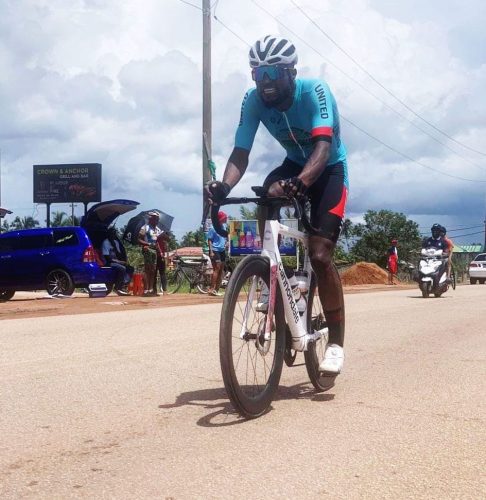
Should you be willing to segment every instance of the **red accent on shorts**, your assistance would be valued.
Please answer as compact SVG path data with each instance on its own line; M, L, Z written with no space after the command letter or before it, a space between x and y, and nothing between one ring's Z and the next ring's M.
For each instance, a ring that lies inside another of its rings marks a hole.
M344 218L345 208L346 203L347 199L347 190L345 186L343 186L342 194L341 198L339 202L336 206L329 210L329 213L336 215L341 218Z
M312 138L313 138L317 136L323 136L332 137L333 135L333 131L332 127L318 127L313 129L312 130L311 134Z

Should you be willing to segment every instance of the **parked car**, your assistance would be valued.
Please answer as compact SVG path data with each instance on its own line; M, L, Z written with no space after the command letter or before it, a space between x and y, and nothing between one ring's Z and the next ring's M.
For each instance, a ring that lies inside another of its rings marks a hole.
M486 280L486 253L482 253L477 255L471 262L469 265L469 275L471 284L476 284L478 281L480 284L484 284Z
M113 200L93 205L82 219L81 226L30 229L7 232L0 234L0 301L10 300L17 291L22 291L46 289L49 294L72 295L76 287L85 288L94 283L105 283L109 291L113 288L114 274L111 268L104 265L99 252L100 244L106 236L107 227L120 215L136 208L139 203L131 200Z

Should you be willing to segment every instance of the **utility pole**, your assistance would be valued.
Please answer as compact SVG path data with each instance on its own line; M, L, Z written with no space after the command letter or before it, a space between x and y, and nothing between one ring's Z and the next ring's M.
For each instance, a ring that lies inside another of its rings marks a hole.
M202 0L203 8L203 100L203 115L202 138L202 150L203 188L211 178L208 166L208 162L211 158L212 152L212 113L211 90L211 13L210 0ZM203 203L203 211L204 209L204 201Z

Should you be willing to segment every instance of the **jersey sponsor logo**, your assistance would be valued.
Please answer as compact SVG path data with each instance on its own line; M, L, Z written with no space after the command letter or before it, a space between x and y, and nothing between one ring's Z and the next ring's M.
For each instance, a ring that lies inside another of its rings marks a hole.
M326 94L322 84L318 84L314 89L317 95L319 103L319 108L320 116L322 119L326 119L329 117L327 105Z

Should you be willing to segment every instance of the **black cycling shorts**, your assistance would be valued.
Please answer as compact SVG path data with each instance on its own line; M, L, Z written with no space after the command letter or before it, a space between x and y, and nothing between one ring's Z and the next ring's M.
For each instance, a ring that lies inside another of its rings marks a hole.
M347 189L344 183L344 166L341 162L336 164L327 166L322 174L309 188L307 192L311 205L311 215L310 219L311 225L320 231L320 235L336 243L339 237L343 222L347 197ZM267 188L272 184L277 181L294 177L299 175L302 171L302 166L286 158L282 165L273 170L266 178L263 185Z

